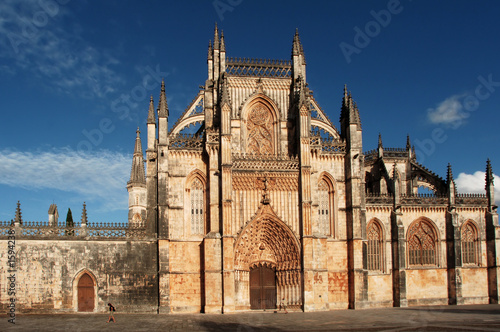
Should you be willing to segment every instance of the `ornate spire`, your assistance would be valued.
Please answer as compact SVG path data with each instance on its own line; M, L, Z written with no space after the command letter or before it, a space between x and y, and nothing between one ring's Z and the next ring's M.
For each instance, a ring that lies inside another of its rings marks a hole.
M225 52L226 51L225 46L224 35L222 30L221 29L220 45L220 50L221 52Z
M407 135L406 150L409 151L411 150L410 136L408 133Z
M148 113L147 123L150 124L156 124L156 118L154 108L153 96L151 95L150 99L150 103Z
M131 174L129 184L146 184L144 164L143 154L139 128L137 128L136 135L137 133L135 144L134 152L133 156Z
M87 222L87 217L86 204L84 201L83 206L81 219L81 223L82 225L85 224L86 226Z
M381 133L379 133L378 140L378 146L379 150L381 148L383 148L382 139Z
M213 45L214 49L219 49L219 36L218 32L217 23L215 23L214 39L214 43Z
M160 98L158 108L159 109L158 116L161 117L168 117L169 113L166 97L165 90L165 86L163 78L162 80L161 87Z

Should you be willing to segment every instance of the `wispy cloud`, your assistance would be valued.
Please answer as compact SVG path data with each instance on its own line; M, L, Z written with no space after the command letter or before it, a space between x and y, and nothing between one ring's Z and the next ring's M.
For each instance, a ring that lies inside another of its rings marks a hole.
M427 111L427 115L430 122L434 124L454 125L457 126L461 125L463 120L469 116L468 112L465 111L461 100L465 95L453 95L441 102L434 108L429 108Z
M128 205L127 200L128 196L125 186L130 175L131 159L129 155L107 151L85 154L65 148L46 151L27 152L8 150L0 150L0 184L32 190L49 189L55 189L80 195L84 200L98 202L102 210L112 211L127 209Z
M0 57L10 62L12 66L0 66L0 72L11 75L26 71L36 78L43 78L48 87L60 92L69 93L78 93L85 98L104 97L109 93L115 92L117 84L125 82L121 76L112 68L120 62L112 55L106 52L99 51L81 37L81 30L73 22L71 27L64 26L63 22L71 22L71 15L68 6L61 5L56 2L42 1L27 1L5 0L0 3ZM46 3L51 3L51 7L46 7Z
M463 193L478 193L485 194L485 172L480 171L476 171L474 174L460 173L454 182L456 183L458 192ZM498 175L494 175L494 183L496 184L495 191L495 199L497 206L500 202L500 178Z

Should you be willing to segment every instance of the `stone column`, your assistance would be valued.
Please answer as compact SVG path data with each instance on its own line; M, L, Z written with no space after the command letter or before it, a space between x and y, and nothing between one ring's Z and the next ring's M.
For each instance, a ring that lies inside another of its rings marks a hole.
M208 200L209 232L205 238L203 243L204 257L204 298L205 302L204 313L221 313L223 304L222 265L222 253L219 200L220 194L218 144L207 143L206 149L209 156L208 165Z
M406 294L406 242L403 224L402 221L402 214L398 209L394 209L391 214L391 226L392 248L392 258L393 266L392 270L393 282L393 305L396 307L407 307L408 305Z
M486 228L487 250L488 281L489 304L499 304L499 280L498 276L500 275L497 256L500 251L500 231L498 213L493 209L486 212Z
M460 229L458 226L458 214L453 206L446 212L446 240L448 287L448 302L450 305L463 304L462 291L462 280L461 276L462 274L461 245L461 236Z

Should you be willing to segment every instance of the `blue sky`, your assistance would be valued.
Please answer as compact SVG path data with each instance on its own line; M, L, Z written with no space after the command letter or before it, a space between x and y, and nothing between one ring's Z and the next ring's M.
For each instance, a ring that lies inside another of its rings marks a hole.
M459 192L484 192L484 174L486 159L490 157L495 174L500 174L500 159L498 152L500 113L500 24L498 20L500 1L308 1L260 1L238 0L194 1L147 1L5 0L0 3L0 101L2 130L0 141L0 221L13 219L17 200L21 201L24 220L46 221L49 204L57 203L62 220L70 207L76 220L80 218L82 203L86 201L90 221L125 222L128 215L126 183L129 177L136 127L144 133L150 94L157 102L161 77L165 78L171 125L187 107L207 78L206 60L208 41L213 38L214 22L224 31L228 56L278 59L290 59L293 32L298 28L307 60L307 79L316 99L337 126L344 83L348 86L360 109L365 151L375 148L380 131L385 147L405 147L407 133L416 147L418 160L444 178L447 164L451 162Z

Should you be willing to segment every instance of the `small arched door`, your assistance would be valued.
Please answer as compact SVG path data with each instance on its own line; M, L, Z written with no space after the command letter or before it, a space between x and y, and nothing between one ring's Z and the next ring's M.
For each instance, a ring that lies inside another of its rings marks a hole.
M81 277L78 283L78 312L92 312L94 309L94 284L92 279L89 274L85 273Z
M266 266L259 266L250 270L250 299L251 309L276 309L276 274L274 269Z

